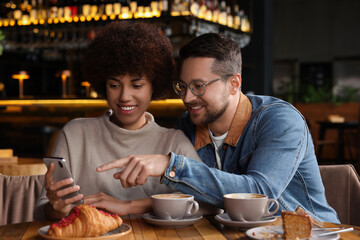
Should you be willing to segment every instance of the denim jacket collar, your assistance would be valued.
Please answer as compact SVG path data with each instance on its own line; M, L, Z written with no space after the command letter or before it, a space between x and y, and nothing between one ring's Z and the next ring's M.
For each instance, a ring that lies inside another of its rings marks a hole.
M238 106L235 114L231 124L229 132L224 142L225 143L232 146L236 146L237 143L240 138L245 127L251 116L252 109L252 105L250 101L247 96L241 93ZM211 138L210 138L207 125L198 125L196 128L196 132L194 146L196 150L201 148L208 144L212 144Z

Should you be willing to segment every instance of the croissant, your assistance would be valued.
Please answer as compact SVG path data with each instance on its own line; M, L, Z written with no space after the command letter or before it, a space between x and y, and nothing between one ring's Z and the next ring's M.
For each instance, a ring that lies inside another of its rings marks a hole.
M48 236L63 237L94 237L102 235L108 232L117 228L122 224L122 220L119 216L115 214L111 214L98 209L96 207L84 204L74 207L69 215L58 222L50 225L48 232Z

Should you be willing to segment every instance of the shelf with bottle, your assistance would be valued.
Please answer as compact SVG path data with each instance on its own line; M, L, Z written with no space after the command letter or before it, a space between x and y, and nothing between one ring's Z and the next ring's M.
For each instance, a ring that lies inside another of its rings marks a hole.
M121 0L10 0L1 3L0 20L0 28L4 28L18 26L32 26L83 22L102 21L121 19L158 18L166 16L191 16L214 23L227 26L234 29L249 33L251 29L249 20L243 9L239 9L239 5L235 4L234 6L226 5L226 1L222 0L219 5L219 0Z
M174 0L171 10L171 16L192 16L206 21L215 23L248 33L251 32L250 22L248 17L243 9L240 9L238 4L234 4L234 6L226 5L226 1L222 0L219 5L219 0Z
M86 48L90 41L95 37L97 32L107 23L112 20L106 21L95 21L79 23L75 24L71 23L44 25L32 26L32 25L17 27L2 29L6 37L2 43L5 52L17 52L20 50L23 52L29 51L33 52L36 49L56 49L56 52L63 50L82 49ZM231 38L237 42L242 49L250 43L250 34L235 30L224 25L209 23L208 21L190 16L184 16L172 17L168 16L154 19L145 20L148 22L156 25L171 41L177 38L189 38L210 32L221 33ZM134 19L130 21L145 21L142 19Z
M2 4L0 14L0 28L7 36L3 44L6 52L22 50L51 48L56 49L81 49L86 47L99 29L109 22L117 20L145 21L156 24L169 38L181 35L196 36L210 32L223 33L239 43L242 48L248 45L250 41L250 28L244 29L245 23L241 23L241 15L244 11L240 10L238 5L234 6L233 11L235 15L230 15L231 9L223 0L219 5L217 0L135 0L36 0L10 0ZM227 8L227 13L222 10Z

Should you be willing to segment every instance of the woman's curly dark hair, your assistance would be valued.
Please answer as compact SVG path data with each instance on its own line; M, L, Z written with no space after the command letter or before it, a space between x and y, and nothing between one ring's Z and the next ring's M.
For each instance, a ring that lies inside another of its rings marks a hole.
M174 68L174 61L172 53L172 47L169 41L155 26L141 22L134 23L122 21L118 21L106 25L96 36L87 49L84 56L82 68L83 76L102 97L106 97L106 81L111 77L128 75L133 76L146 76L152 83L153 94L152 99L161 99L166 97L171 88Z

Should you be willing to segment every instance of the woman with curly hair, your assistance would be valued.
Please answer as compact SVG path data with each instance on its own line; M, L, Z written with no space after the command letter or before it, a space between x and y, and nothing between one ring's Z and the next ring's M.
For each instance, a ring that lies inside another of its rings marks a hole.
M172 192L168 187L161 185L159 177L150 177L145 185L128 188L123 188L112 174L95 172L97 167L113 160L126 157L130 155L167 154L171 152L199 159L192 145L182 132L178 130L163 128L156 124L152 115L146 111L151 101L165 97L167 90L171 89L174 66L171 43L154 26L142 23L114 22L104 27L89 46L86 52L83 63L83 69L84 78L89 81L97 92L107 99L110 110L101 117L75 119L66 124L61 131L52 155L66 159L73 175L73 179L68 179L57 182L53 182L52 175L54 168L53 164L46 173L44 189L41 197L37 202L34 215L36 219L58 219L67 215L71 209L73 204L82 199L87 203L120 215L145 213L151 210L151 202L149 197L154 194ZM80 195L63 200L62 198L80 189ZM78 185L61 189L73 181Z

